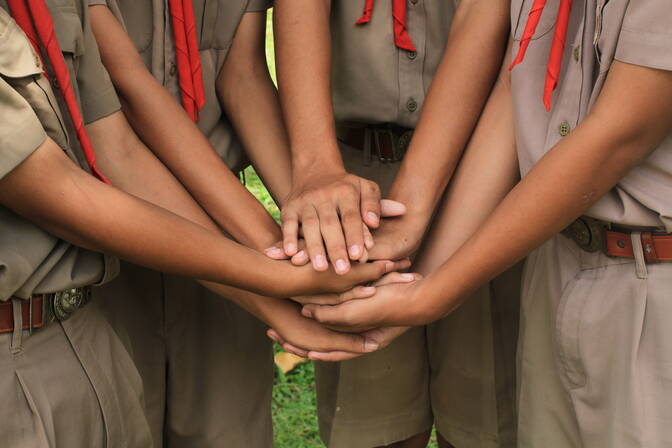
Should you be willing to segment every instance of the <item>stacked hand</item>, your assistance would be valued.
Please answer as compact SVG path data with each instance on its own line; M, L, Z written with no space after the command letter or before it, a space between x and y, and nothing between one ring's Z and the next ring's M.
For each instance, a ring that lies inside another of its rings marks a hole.
M380 191L376 183L342 172L310 178L298 185L292 193L282 212L283 226L283 241L264 251L268 257L279 260L290 258L293 264L302 266L311 262L313 269L320 272L329 271L329 260L336 274L351 277L351 261L366 262L369 258L385 264L387 272L407 269L410 265L408 258L419 246L425 222L413 214L406 216L406 207L399 202L380 199ZM304 306L302 311L305 322L300 322L293 316L294 325L290 329L282 320L267 333L288 351L301 356L328 361L338 361L353 358L386 346L406 330L408 326L386 325L381 318L389 314L383 308L393 300L395 306L406 307L406 295L411 293L419 279L419 275L394 272L387 275L369 286L360 285L344 292L293 297L295 302ZM331 290L325 284L321 291ZM401 260L396 262L380 260Z

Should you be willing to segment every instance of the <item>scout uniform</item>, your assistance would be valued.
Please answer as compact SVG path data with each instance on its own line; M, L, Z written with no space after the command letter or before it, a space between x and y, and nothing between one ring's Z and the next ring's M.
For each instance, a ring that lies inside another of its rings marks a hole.
M111 446L144 448L151 445L151 436L143 411L141 381L130 357L94 302L88 304L91 286L108 282L116 273L119 266L116 259L76 247L53 236L4 207L0 207L0 343L4 348L0 353L0 395L3 401L0 430L3 446L14 447L21 446L98 447ZM0 177L4 177L31 155L50 136L73 161L83 157L69 115L61 112L62 95L55 95L43 71L41 57L9 14L8 2L0 1L0 105L2 112L0 123ZM45 2L31 1L46 14L24 16L37 25L51 14L55 25L59 62L45 55L50 67L62 67L59 73L70 72L74 93L85 122L89 123L120 110L120 105L100 60L88 22L86 5L77 0L62 0ZM51 81L63 92L68 84L57 84L50 70Z
M318 363L316 369L320 428L322 438L328 446L353 448L386 445L428 430L434 422L438 430L449 442L459 447L495 447L515 445L515 417L513 408L515 391L515 344L517 333L519 278L515 272L504 276L484 287L449 317L429 326L411 329L387 348L357 359L340 363ZM426 92L443 55L457 2L444 0L379 1L366 3L366 13L360 18L364 1L332 1L331 21L333 105L341 151L347 171L378 182L384 194L391 187L419 116ZM393 16L402 17L404 2L406 6L406 34L401 23L393 23Z
M233 303L211 292L190 279L167 275L123 262L118 280L98 291L104 299L105 311L113 326L127 343L144 381L147 412L156 446L195 446L268 447L272 445L272 424L270 408L274 372L271 341L265 336L266 326ZM246 158L217 97L215 82L226 57L238 25L244 13L266 11L268 0L239 0L215 1L193 0L202 74L204 99L197 124L224 161L236 172L245 166ZM169 2L162 0L145 1L129 0L90 0L89 5L106 4L125 27L150 72L179 101L184 105ZM123 295L126 300L114 300Z
M658 261L672 260L665 242L671 238L654 232L672 232L672 132L652 154L630 171L616 186L562 234L551 239L528 257L523 283L520 347L520 391L519 440L522 447L672 447L670 392L672 388L672 347L669 334L669 318L672 314L672 264ZM521 172L524 176L543 155L588 116L614 61L672 71L672 10L668 0L576 0L570 10L563 58L548 67L560 75L557 88L545 96L550 112L542 104L547 67L560 0L549 1L531 37L524 60L512 71L512 89L516 120L517 145ZM512 2L512 28L514 40L521 41L533 0L517 0Z

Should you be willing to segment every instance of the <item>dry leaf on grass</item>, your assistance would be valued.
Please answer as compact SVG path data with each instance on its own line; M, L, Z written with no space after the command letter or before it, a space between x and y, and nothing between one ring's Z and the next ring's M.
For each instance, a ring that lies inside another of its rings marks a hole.
M304 363L308 361L308 359L302 358L296 355L290 353L284 352L280 352L275 354L275 363L277 367L283 371L283 373L287 373L291 371L299 365Z

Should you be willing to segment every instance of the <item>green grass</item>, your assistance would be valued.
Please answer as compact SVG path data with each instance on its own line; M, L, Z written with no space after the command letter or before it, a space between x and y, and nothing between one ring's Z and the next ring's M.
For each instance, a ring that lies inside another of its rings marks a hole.
M272 410L274 429L274 445L278 448L305 448L324 447L319 437L317 421L314 370L314 365L310 362L298 366L292 371L286 374L276 368L273 393ZM244 171L244 177L247 188L253 193L279 223L280 214L277 206L251 166ZM270 71L274 81L276 80L275 62L272 25L272 10L268 12L267 21L266 52ZM428 447L436 448L435 436ZM276 352L282 350L276 343L275 348Z

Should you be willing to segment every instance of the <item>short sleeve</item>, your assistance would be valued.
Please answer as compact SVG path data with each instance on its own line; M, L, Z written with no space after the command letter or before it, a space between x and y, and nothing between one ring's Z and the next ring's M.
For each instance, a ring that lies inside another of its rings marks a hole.
M97 5L104 6L108 6L108 1L106 0L87 0L88 4L88 6L99 6Z
M246 8L246 12L260 12L265 11L273 6L273 0L249 0Z
M102 62L94 35L89 20L88 8L82 8L83 54L79 57L76 76L79 89L82 113L86 124L96 121L120 110L121 106L117 95L108 73Z
M8 80L27 77L39 76L41 70L32 47L23 33L14 22L4 11L0 11L0 118L0 178L4 177L33 153L46 140L46 134L37 116L28 102L21 94L14 89Z
M664 70L672 70L672 3L668 0L630 0L624 15L615 55L615 59L622 62Z

